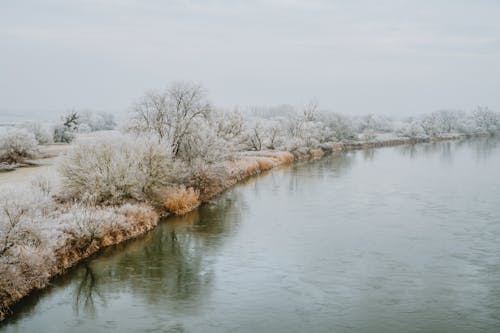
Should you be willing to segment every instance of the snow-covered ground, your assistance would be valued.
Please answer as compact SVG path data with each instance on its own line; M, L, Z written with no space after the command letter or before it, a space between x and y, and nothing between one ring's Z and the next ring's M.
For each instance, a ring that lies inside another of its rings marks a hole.
M34 178L46 175L55 172L56 167L55 166L59 156L58 157L54 157L36 160L34 161L37 165L36 166L24 167L16 169L12 171L4 172L0 172L0 186L5 185L25 185L30 182Z
M41 176L46 176L57 172L58 161L64 153L73 148L75 144L50 144L50 145L39 146L39 154L41 158L29 161L35 165L31 166L18 168L12 171L0 172L0 186L5 185L19 184L20 185L29 183L34 178ZM82 140L85 140L103 135L110 135L108 134L114 131L101 131L103 132L84 133L78 134L75 143Z

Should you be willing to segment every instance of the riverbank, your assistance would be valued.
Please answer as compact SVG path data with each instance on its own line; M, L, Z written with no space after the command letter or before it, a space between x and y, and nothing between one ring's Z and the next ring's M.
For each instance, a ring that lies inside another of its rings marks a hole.
M439 137L421 139L399 138L387 138L378 140L361 142L351 142L327 144L315 149L308 148L298 149L292 152L274 151L241 152L225 163L224 167L229 171L229 177L226 181L215 186L207 186L205 190L198 191L190 187L178 186L167 189L163 196L163 207L157 205L133 204L128 203L124 205L113 207L113 221L104 221L87 232L83 238L79 233L63 230L64 238L59 240L53 252L49 251L38 255L37 260L27 257L30 253L20 253L20 259L3 267L0 279L0 318L5 318L10 312L10 307L32 291L46 287L52 277L62 274L69 268L105 247L120 243L143 234L157 226L159 216L165 214L184 214L196 208L201 204L210 200L238 182L267 170L299 161L317 159L334 152L437 141L464 139L462 135L452 135ZM56 207L58 211L65 207Z

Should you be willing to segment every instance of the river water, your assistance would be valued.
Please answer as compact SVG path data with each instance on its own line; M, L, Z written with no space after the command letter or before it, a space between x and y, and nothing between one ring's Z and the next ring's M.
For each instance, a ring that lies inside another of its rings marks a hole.
M54 281L53 286L26 299L16 309L16 314L0 326L1 332L384 332L500 332L500 140L496 138L479 139L347 152L273 171L251 179L227 192L213 202L186 216L164 220L158 228L141 238L106 250Z

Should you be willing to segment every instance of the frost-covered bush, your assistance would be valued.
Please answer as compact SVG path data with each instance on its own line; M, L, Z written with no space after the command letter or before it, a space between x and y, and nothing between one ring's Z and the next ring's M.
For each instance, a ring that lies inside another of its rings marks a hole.
M200 200L204 201L211 198L222 191L227 188L230 180L229 170L222 164L207 164L200 160L189 167L189 172L188 185L198 190L200 194Z
M78 143L66 157L61 166L62 181L67 197L94 203L119 203L127 199L144 200L159 186L170 181L172 160L170 154L169 147L159 143L155 140L148 138L141 139L122 135L113 135Z
M38 144L33 133L28 132L26 129L10 129L0 135L0 162L12 164L25 162L26 159L34 158L38 151Z
M265 129L263 123L259 121L255 121L254 123L248 126L245 130L244 135L245 141L248 150L254 150L259 151L266 147L264 146L265 134Z
M231 143L218 136L214 129L208 125L205 121L200 119L194 123L193 129L189 131L180 144L177 155L177 159L182 161L190 165L196 161L200 161L206 164L214 164L223 161L231 150Z
M374 132L385 132L385 133L393 131L393 125L394 120L390 117L379 115L370 114L365 116L357 117L353 117L352 121L353 125L355 131L359 133Z
M326 112L321 115L320 121L327 129L327 136L328 140L324 139L322 140L329 141L333 138L335 141L352 140L356 139L356 133L351 118L339 114L333 113L326 113Z
M79 114L74 111L69 112L61 118L61 123L56 125L54 128L53 141L59 143L68 143L72 142L75 138L75 133L78 129L79 124Z
M59 143L68 143L72 142L75 138L75 131L63 125L57 125L54 127L53 140L54 142Z
M87 132L92 132L108 130L112 130L116 128L116 122L113 114L108 113L104 112L94 112L87 110L82 111L78 112L79 117L78 122L78 131L86 133Z
M397 123L395 126L395 134L401 137L416 138L425 136L425 134L423 130L418 121L413 119L414 118L409 118L411 119L408 119L403 122Z
M207 126L212 128L218 138L224 140L229 150L239 150L243 148L245 139L244 135L245 121L246 121L244 115L238 111L226 112L219 110L212 110L208 115L208 121Z
M468 123L470 127L469 131L472 133L487 134L494 134L500 131L500 114L495 113L486 107L477 107L471 114Z
M106 231L119 225L124 223L124 217L117 214L114 209L110 208L87 205L80 203L76 203L64 211L57 217L58 223L64 227L64 232L80 238L86 238L89 242L102 237Z
M84 123L83 124L79 124L78 128L78 132L81 133L88 133L92 132L92 130L90 126L88 124Z
M34 188L22 188L10 186L5 186L0 189L0 257L7 255L9 251L12 251L19 247L33 246L38 245L41 241L39 233L39 222L53 211L54 207L53 201L50 195Z
M36 122L29 122L21 126L21 127L26 129L29 132L34 134L35 138L39 145L45 145L53 143L53 130L50 125L51 124L46 123Z

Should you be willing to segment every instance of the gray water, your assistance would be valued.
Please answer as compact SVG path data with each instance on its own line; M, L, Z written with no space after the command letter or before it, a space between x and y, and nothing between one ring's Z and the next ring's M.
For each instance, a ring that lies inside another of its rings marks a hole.
M52 287L27 299L16 308L17 314L4 323L0 331L13 332L265 332L500 332L500 142L497 137L472 140L396 147L344 153L270 172L239 185L213 202L182 218L167 219L154 231L139 239L106 250L55 281Z

